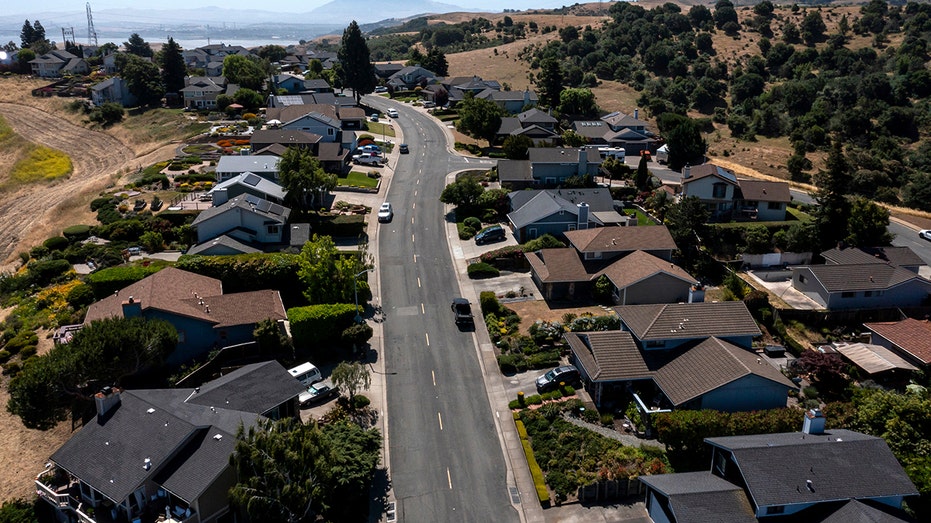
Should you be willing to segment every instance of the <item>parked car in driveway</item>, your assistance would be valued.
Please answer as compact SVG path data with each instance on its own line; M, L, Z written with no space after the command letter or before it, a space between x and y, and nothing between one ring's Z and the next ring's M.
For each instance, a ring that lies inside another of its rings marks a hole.
M392 205L388 202L384 202L380 207L377 216L379 222L390 222L393 217L393 209Z
M918 234L919 234L919 237L926 240L931 241L931 230L920 230Z
M370 116L370 121L373 122L378 122L379 120L379 113L375 113Z
M554 390L559 387L560 383L564 383L568 385L577 383L580 379L580 375L578 369L571 365L565 365L553 369L537 378L535 382L538 393L542 393Z
M371 153L363 152L364 153L357 154L352 157L353 163L360 164L373 165L377 166L381 165L382 158Z
M506 237L504 229L499 225L494 225L481 230L475 237L475 243L478 245L499 241L503 241Z
M322 403L334 397L338 396L340 390L329 380L325 380L309 386L307 390L301 393L298 398L301 406L308 406Z
M374 90L375 93L383 93L388 92L388 88L385 86L376 86Z

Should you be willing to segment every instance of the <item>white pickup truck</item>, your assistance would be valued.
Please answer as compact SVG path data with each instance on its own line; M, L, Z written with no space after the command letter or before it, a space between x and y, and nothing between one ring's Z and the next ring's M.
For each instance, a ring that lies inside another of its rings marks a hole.
M364 153L357 154L352 157L352 162L358 164L373 165L378 166L382 164L383 158L380 157L368 152L362 152Z

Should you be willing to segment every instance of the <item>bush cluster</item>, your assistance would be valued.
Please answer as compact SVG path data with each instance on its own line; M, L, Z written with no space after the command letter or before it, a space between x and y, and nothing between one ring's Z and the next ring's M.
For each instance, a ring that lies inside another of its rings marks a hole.
M483 262L479 262L468 265L468 275L470 279L478 279L491 278L499 276L500 272L497 268L489 264Z
M305 348L339 341L343 331L351 325L356 314L356 307L352 304L322 304L288 309L287 314L290 322L292 335L296 346Z
M515 423L534 483L539 502L544 506L548 505L550 498L543 472L535 458L533 450L529 440L528 435L523 423L520 419L515 419Z

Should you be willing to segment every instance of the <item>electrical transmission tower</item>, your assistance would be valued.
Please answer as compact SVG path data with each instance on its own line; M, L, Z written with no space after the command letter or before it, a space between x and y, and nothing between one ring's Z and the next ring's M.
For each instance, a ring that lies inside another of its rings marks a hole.
M98 46L98 39L97 34L94 27L92 14L91 10L91 6L88 1L86 5L87 16L88 42L89 45Z
M70 41L71 46L76 47L76 42L74 36L74 31L73 27L68 28L62 27L62 38L67 50Z

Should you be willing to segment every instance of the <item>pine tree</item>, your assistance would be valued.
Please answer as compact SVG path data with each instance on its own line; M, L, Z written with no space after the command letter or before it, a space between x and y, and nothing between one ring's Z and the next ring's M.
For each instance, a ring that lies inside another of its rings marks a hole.
M152 57L154 53L149 43L147 43L138 33L134 33L130 36L128 41L123 43L123 45L127 53L143 57Z
M31 45L35 38L35 33L33 27L28 19L24 22L21 32L21 48L27 48Z
M162 69L161 73L165 91L171 93L177 92L184 88L184 79L186 72L186 68L182 53L181 47L176 43L172 37L169 37L168 42L161 52L161 65Z
M541 104L553 108L559 106L560 97L563 87L563 77L560 63L555 58L545 58L541 64L541 70L537 77L537 84L539 91L539 97Z
M846 197L850 184L850 168L845 158L842 145L839 139L834 139L831 150L826 162L828 171L819 172L815 177L815 181L818 187L818 191L815 197L818 204L816 215L816 220L818 235L818 241L822 248L828 248L835 247L839 241L845 239L848 229L848 222L849 205Z
M353 89L356 101L360 101L362 95L372 93L376 84L376 80L368 46L356 21L354 19L343 33L341 45L338 51L338 58L340 62L340 76L343 86Z

